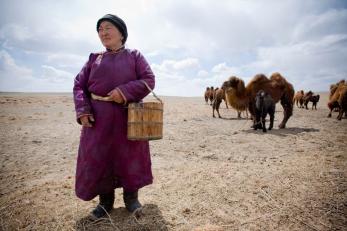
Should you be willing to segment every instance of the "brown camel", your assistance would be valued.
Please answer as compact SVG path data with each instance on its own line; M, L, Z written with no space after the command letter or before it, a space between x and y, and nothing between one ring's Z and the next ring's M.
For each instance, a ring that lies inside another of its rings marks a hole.
M204 98L207 105L208 103L208 101L210 92L210 88L208 87L207 87L204 94Z
M346 84L345 81L346 80L341 80L335 84L330 85L330 92L329 99L330 101L332 97L340 84Z
M344 112L346 117L347 109L347 84L344 83L346 82L340 82L338 86L334 93L330 98L328 105L328 106L330 110L328 117L331 117L331 113L334 108L339 108L339 114L337 118L340 121Z
M303 108L303 103L304 91L302 90L297 92L296 93L294 96L293 100L293 104L297 104L295 105L299 108ZM300 103L300 107L299 105Z
M215 91L213 86L209 87L207 87L205 91L204 96L206 104L208 104L208 100L210 100L210 105L212 105L213 101L214 91Z
M335 84L330 85L330 91L329 100L331 100L333 96L339 85L340 84L347 84L345 81L346 80L341 80ZM333 110L336 112L340 111L339 110L338 106L337 108L336 106Z
M284 110L284 116L282 121L279 126L279 128L285 128L287 122L293 112L293 106L294 88L281 74L276 72L271 75L270 79L262 74L258 74L245 86L243 80L240 79L234 76L230 77L228 81L224 82L224 84L227 88L226 94L227 94L229 104L235 108L231 102L234 102L238 108L241 108L248 105L248 109L251 115L255 124L255 99L256 95L259 90L263 90L271 95L275 103L280 102Z
M220 88L216 88L214 93L214 97L212 106L213 112L213 117L215 117L214 111L216 110L219 118L223 118L220 116L219 109L220 105L223 99L225 101L226 107L227 109L228 107L225 96L225 90L223 86Z
M315 94L311 91L309 91L305 93L302 99L303 101L304 106L305 104L304 109L305 107L308 111L308 107L307 106L310 100L310 98Z
M223 89L225 89L226 99L227 100L229 105L236 110L238 114L238 118L241 118L241 113L242 111L246 111L247 112L249 101L248 97L246 97L244 89L244 84L243 80L239 79L240 82L239 83L237 87L239 89L237 89L230 87L229 86L229 82L227 81L224 82L222 86Z

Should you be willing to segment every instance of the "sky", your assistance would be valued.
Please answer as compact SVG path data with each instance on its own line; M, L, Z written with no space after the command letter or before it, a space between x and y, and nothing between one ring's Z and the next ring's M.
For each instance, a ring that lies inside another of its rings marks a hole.
M293 85L296 91L300 90L317 92L328 91L331 84L347 78L347 1L343 0L200 0L193 1L181 0L43 0L0 0L0 91L21 92L72 92L74 79L88 58L90 53L104 50L96 31L96 21L107 13L116 14L126 22L129 36L125 47L139 50L149 62L156 77L155 92L160 95L175 96L202 96L207 86L219 87L231 76L242 78L246 84L259 72L269 76L275 72L279 72Z

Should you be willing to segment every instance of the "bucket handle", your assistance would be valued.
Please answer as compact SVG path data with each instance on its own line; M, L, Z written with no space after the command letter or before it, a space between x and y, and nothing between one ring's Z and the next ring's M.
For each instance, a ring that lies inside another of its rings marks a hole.
M153 95L162 105L163 103L162 101L154 92L148 85L144 80L140 80L143 84L144 82L144 84Z

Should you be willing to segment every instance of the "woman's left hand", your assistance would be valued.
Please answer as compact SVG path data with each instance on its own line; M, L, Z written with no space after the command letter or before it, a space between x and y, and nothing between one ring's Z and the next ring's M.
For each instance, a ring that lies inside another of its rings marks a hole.
M118 89L113 89L115 90L110 91L107 95L111 97L114 102L122 104L123 102L124 104L124 100Z

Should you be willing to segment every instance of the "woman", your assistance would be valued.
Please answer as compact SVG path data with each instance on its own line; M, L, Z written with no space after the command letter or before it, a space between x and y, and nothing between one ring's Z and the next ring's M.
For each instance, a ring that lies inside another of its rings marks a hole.
M77 161L75 190L78 197L87 201L99 196L100 202L90 214L95 218L101 218L112 210L114 201L114 188L123 187L123 198L127 211L132 212L142 207L138 199L138 190L143 187L152 183L151 161L148 141L133 141L127 140L127 103L141 101L149 92L143 82L144 80L153 90L155 82L155 77L148 63L139 51L123 48L128 36L126 25L123 20L115 15L107 14L98 20L96 28L100 39L107 51L100 53L91 53L89 59L75 79L73 90L77 121L82 127ZM97 96L107 96L113 101L99 101Z

